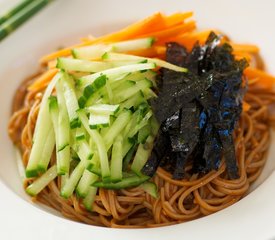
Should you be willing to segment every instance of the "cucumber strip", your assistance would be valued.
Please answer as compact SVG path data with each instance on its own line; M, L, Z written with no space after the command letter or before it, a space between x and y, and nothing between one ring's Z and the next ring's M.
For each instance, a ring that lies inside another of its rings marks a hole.
M152 89L148 88L143 90L144 96L146 100L153 98L157 98L157 95Z
M106 81L106 86L105 84L106 88L107 94L109 101L110 104L113 104L113 92L109 81Z
M138 133L138 143L140 143L144 144L146 140L149 136L151 133L151 128L150 124L147 124L141 128Z
M37 176L39 172L38 169L38 165L41 158L42 157L43 147L49 134L50 130L51 128L52 130L52 123L50 117L48 105L48 98L51 94L52 91L60 77L60 74L56 74L54 78L51 81L45 91L40 105L40 109L38 115L35 128L34 135L33 143L28 163L26 169L26 177L29 177L28 178ZM45 154L43 157L46 161L47 163L47 158L50 159L52 153L50 152Z
M135 109L142 103L147 101L144 99L144 95L143 95L142 91L139 91L131 97L126 100L120 104L120 108L121 110L125 108L128 109L132 108L133 106Z
M76 58L81 59L92 60L101 58L104 53L111 50L113 46L109 45L101 44L97 44L95 45L87 46L73 49L72 51L72 55Z
M85 140L86 138L85 129L84 131L83 127L79 127L81 128L77 128L76 131L75 137L76 141Z
M27 187L26 191L29 195L34 196L35 196L40 192L53 180L57 177L57 169L56 165L55 165L50 168L42 175L38 178L30 185Z
M58 118L58 138L59 144L58 151L62 151L64 148L64 151L68 151L69 153L69 148L65 150L65 146L69 146L70 142L70 130L69 132L70 127L70 123L65 101L64 96L62 92L62 85L60 81L59 80L56 84L56 92L57 96L59 113ZM70 158L62 160L64 161L62 165L66 168L64 169L69 169L68 165L69 167Z
M68 146L68 142L65 147L64 145L60 145L59 128L60 126L58 121L59 117L59 111L58 107L57 98L53 96L48 97L48 102L50 114L52 122L55 135L56 149L56 150L57 172L59 176L69 172L69 159L70 155L68 155L69 153L69 147L66 151L62 151ZM65 167L63 160L67 160L66 161ZM68 132L68 129L64 130Z
M65 183L65 184L61 190L61 195L62 197L67 199L68 198L72 195L81 177L82 176L85 169L88 163L88 161L80 161L73 171L70 176Z
M154 87L156 83L156 77L157 73L152 70L148 70L144 72L135 72L126 77L127 80L138 81L145 79L147 79L153 82Z
M123 142L123 145L122 154L124 158L133 145L133 143L132 143L127 139L129 138L125 138Z
M117 52L122 52L135 51L137 50L150 48L153 44L155 40L153 37L149 37L147 38L143 38L131 40L119 42L112 44L112 51Z
M61 175L61 188L63 188L66 182L69 178L69 174L67 173L63 175Z
M129 164L133 158L134 154L136 150L136 146L137 146L135 143L134 145L130 145L130 151L129 149L123 160L123 171L127 171L128 169Z
M117 53L113 53L109 52L109 53L104 54L104 61L143 61L147 60L149 64L150 63L153 63L160 67L166 68L174 71L181 72L185 72L189 71L185 68L177 66L165 61L159 59L153 58L149 58L132 55L126 54Z
M150 48L154 42L154 38L150 37L146 38L144 38L132 40L124 41L106 45L104 44L99 44L77 48L72 50L72 55L76 58L85 59L89 59L89 60L93 59L97 59L101 57L105 52L113 51L118 52L122 52L133 51L143 49Z
M83 60L68 58L58 58L56 67L67 71L77 71L90 73L94 72L98 72L103 71L108 69L113 68L113 64L109 62L99 62L93 61Z
M95 81L95 79L96 79L102 75L106 75L106 76L110 81L111 82L121 79L120 76L125 77L125 73L126 74L133 72L151 69L153 69L155 68L155 64L153 63L145 63L143 64L134 64L123 66L118 67L110 69L100 72L85 76L78 79L78 84L79 88L83 89L87 86Z
M105 141L106 150L108 151L111 146L112 145L115 138L118 134L120 134L123 129L127 124L131 118L132 113L130 110L126 110L126 109L122 111L117 118L110 127L107 132L104 133L103 138L104 143Z
M93 163L95 162L91 159L93 159L93 155L94 155L88 143L87 143L86 139L82 139L84 140L79 140L76 144L76 145L75 149L78 155L82 162L83 161L92 160L92 164Z
M88 211L92 211L93 202L94 202L97 192L97 189L99 188L90 186L86 197L84 198L83 203L83 204Z
M130 87L129 88L124 90L124 89L120 91L114 92L114 102L116 103L120 103L126 100L134 95L138 92L148 88L151 88L152 86L152 82L149 80L146 79L139 81L134 85Z
M145 192L149 194L153 197L157 199L158 197L159 196L157 187L155 183L151 182L145 182L140 185L140 186Z
M159 130L160 125L159 124L157 120L154 115L153 115L150 120L151 129L152 135L153 136L155 137L157 134Z
M90 129L87 116L85 114L83 111L79 110L78 113L78 115L84 127L92 139L95 144L96 145L99 156L101 169L102 173L102 177L103 181L108 181L110 177L110 169L108 160L107 151L104 141L100 134L99 134L97 130L94 130Z
M54 132L53 128L49 130L47 138L46 138L44 143L43 141L42 149L43 149L41 153L41 157L38 164L37 168L39 172L46 172L49 163L54 149L55 143L55 139ZM51 121L50 119L49 121Z
M93 114L111 115L114 115L119 109L119 105L102 104L96 104L92 106L86 108L87 111Z
M114 94L117 94L115 93L120 92L129 88L135 85L136 83L135 81L127 80L123 80L125 81L120 81L121 83L119 86L114 89L113 90Z
M151 154L151 152L153 148L154 137L150 136L149 136L146 141L145 144L139 144L137 151L132 164L131 166L131 170L135 173L140 176L141 175L141 170L147 161Z
M128 138L131 138L138 133L139 130L145 126L146 126L146 125L153 114L151 110L150 111L149 110L147 114L146 112L146 115L142 118L140 122L137 121L137 125L136 123L130 130L128 134Z
M83 91L83 95L84 99L88 99L87 100L106 84L107 79L106 75L101 75L95 79L94 80L93 82L85 87Z
M110 125L110 116L108 115L101 114L103 115L101 115L97 114L90 114L89 119L89 125L91 129L97 129L107 127Z
M64 92L63 92L66 105L70 122L70 127L71 129L76 128L79 126L79 122L77 112L76 112L79 108L78 101L76 96L74 84L73 80L67 73L63 72L61 74L61 78L60 80L62 81L63 87Z
M98 180L98 176L92 173L86 169L85 169L83 174L77 186L76 191L77 195L82 198L85 198L87 195L89 191L90 185L96 181Z
M116 190L128 188L138 186L149 179L151 177L142 175L143 176L133 176L125 178L124 178L119 182L115 183L109 182L96 182L91 185L95 187L99 187L103 188Z
M118 135L115 140L112 148L111 165L111 181L113 182L117 182L121 180L122 178L122 164L123 160L122 151L122 143L123 139L121 135Z

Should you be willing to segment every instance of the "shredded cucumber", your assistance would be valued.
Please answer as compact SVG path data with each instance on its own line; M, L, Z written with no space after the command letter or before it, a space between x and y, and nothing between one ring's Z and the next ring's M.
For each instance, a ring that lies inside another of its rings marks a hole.
M141 57L133 55L116 53L111 53L111 52L105 54L103 60L106 61L136 61L138 60L143 61L145 60L149 62L147 63L153 63L160 67L161 67L173 70L173 71L182 72L187 72L187 69L182 67L177 66L165 61L159 59L153 58L149 58Z
M34 196L36 195L44 189L53 179L57 177L57 169L56 165L55 165L50 168L42 175L38 178L30 185L27 187L26 191L29 195Z
M54 142L54 138L53 131L50 138L48 138L49 133L50 133L53 126L50 117L48 105L48 98L51 94L52 91L60 77L60 74L57 74L51 81L46 89L41 102L35 129L34 134L33 144L30 155L27 167L26 168L26 177L34 177L38 175L39 171L38 165L42 157L43 151L43 147L46 143L47 139ZM43 156L43 162L46 163L51 159L52 152L45 152ZM47 166L43 165L43 171Z

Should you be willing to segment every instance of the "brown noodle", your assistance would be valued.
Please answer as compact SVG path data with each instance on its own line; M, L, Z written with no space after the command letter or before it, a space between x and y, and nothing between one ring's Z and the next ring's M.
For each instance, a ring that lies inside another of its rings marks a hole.
M93 207L93 212L88 212L84 207L81 200L75 194L67 200L60 196L60 177L51 182L37 197L33 199L51 207L62 213L67 218L93 225L105 226L119 228L136 228L165 226L195 219L221 210L235 203L247 194L250 186L260 175L267 158L267 154L270 143L270 126L275 124L275 119L269 111L268 106L275 102L275 94L270 90L260 89L251 84L245 96L245 100L251 107L249 111L242 113L241 118L235 132L235 145L239 170L240 178L235 180L228 180L225 163L223 161L218 171L212 171L205 175L201 176L197 174L189 175L183 180L173 180L170 174L160 167L152 179L158 187L159 198L155 199L138 187L118 191L99 189ZM13 141L20 149L22 153L24 166L26 166L32 145L32 138L43 91L28 91L27 87L42 73L40 72L22 83L14 97L13 112L9 126L9 134ZM23 186L27 187L33 180L28 178ZM53 154L50 165L55 164L55 158ZM190 170L190 165L186 170Z

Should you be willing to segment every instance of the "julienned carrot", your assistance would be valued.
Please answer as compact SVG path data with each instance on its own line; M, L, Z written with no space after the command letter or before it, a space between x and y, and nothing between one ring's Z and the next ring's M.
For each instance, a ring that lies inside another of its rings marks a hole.
M58 57L71 55L70 54L72 49L78 47L85 46L100 42L112 42L124 40L132 38L137 37L141 35L147 34L152 31L158 31L165 28L164 16L160 13L156 13L141 21L135 23L117 32L113 33L88 41L86 41L77 45L72 46L61 50L50 54L45 56L40 59L40 63L44 64L45 63Z
M49 60L47 67L48 65L48 69L52 69L56 67L57 61L58 60L51 60L50 62Z
M37 78L28 88L28 90L33 91L37 91L42 90L45 86L49 85L48 84L54 76L58 71L58 69L54 68L55 69L50 69Z
M244 113L245 112L246 112L250 110L251 106L250 104L249 104L245 101L243 101L243 105L242 105Z
M178 36L167 39L166 41L169 42L173 41L178 43L184 46L189 50L192 48L197 41L201 44L202 44L205 42L211 31L214 31L215 33L219 33L218 31L214 30L204 30L206 31L197 32L193 32L189 33L189 32L182 34L178 35Z
M147 34L140 36L142 38L151 36L156 38L158 42L159 41L166 41L167 38L188 32L190 32L196 28L196 24L195 21L190 21L190 22L174 26L175 27L168 28L161 31L155 32L151 32L148 34Z
M180 13L176 13L166 17L165 21L165 25L168 27L176 25L181 23L186 19L192 16L193 14L193 12L188 12L184 13L178 12Z
M243 59L244 58L250 63L252 61L252 57L250 53L244 52L239 52L233 51L233 54L237 60Z
M265 88L272 89L274 84L275 84L275 77L261 70L255 68L249 67L247 68L246 68L244 72L245 76L249 79L253 79L258 78L258 80L256 84L258 84L259 87Z
M259 48L255 45L247 44L240 44L230 43L232 47L235 50L233 51L240 52L254 53L258 53L259 52Z

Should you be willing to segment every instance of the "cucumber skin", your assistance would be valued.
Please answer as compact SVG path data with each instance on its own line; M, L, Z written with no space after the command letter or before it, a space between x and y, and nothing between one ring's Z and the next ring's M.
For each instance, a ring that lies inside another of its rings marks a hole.
M115 183L109 182L96 182L91 186L98 187L99 187L103 188L116 190L128 188L138 186L142 184L142 183L146 181L151 177L148 176L144 176L144 175L140 177L139 176L135 176L127 178L123 178L120 182Z

